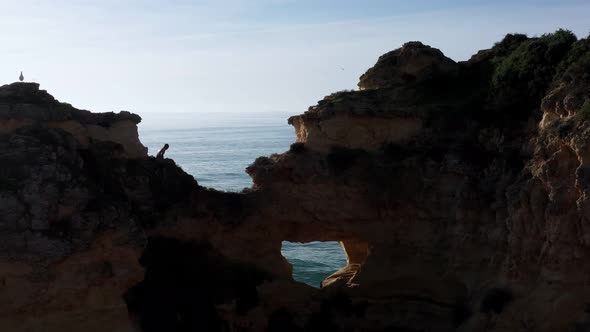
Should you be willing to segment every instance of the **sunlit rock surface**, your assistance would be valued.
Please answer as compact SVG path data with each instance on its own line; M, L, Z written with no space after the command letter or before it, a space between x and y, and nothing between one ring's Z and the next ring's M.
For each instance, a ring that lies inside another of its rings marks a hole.
M252 189L238 194L204 189L170 160L147 158L134 130L139 118L130 114L92 114L58 102L34 85L11 85L0 88L0 249L0 326L7 331L239 331L582 331L590 329L590 247L589 170L590 106L590 43L563 30L536 38L513 34L465 62L455 63L437 50L413 41L383 56L361 79L359 91L344 91L328 96L303 114L289 118L296 130L296 141L287 152L257 159L246 170L255 181ZM281 256L281 242L341 241L348 264L325 280L319 289L292 281L290 264Z

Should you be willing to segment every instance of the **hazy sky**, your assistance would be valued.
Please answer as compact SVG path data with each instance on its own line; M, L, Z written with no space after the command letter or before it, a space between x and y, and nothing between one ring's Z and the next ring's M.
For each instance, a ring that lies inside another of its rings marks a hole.
M375 62L378 56L410 40L419 40L438 48L454 60L465 60L477 50L489 47L509 32L520 32L534 35L553 31L560 27L572 30L581 38L590 33L590 1L558 0L552 1L402 0L232 0L228 1L148 0L0 0L0 43L1 47L0 76L3 83L15 82L21 69L26 79L38 82L59 100L72 103L76 107L99 111L127 110L144 115L151 112L264 112L301 113L325 95L338 90L355 88L359 76Z

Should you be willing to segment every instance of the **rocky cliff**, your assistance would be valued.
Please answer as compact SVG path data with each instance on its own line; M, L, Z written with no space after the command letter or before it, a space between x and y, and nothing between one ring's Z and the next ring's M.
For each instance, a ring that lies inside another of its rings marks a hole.
M0 87L0 239L0 327L12 331L366 331L590 331L590 202L590 145L590 41L562 30L535 38L513 34L464 62L454 62L435 49L414 41L383 56L360 78L359 91L342 91L326 97L303 114L289 118L298 138L287 152L257 159L246 169L255 182L251 190L241 193L224 193L203 188L171 161L148 157L135 132L139 117L129 114L93 114L56 101L36 85L18 84ZM319 289L292 281L290 265L280 254L281 241L340 241L349 263L324 281Z

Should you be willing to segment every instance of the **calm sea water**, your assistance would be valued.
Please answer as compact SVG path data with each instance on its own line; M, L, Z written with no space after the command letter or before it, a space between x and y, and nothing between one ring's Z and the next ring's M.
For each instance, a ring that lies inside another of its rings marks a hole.
M286 151L295 140L294 129L288 125L286 114L259 113L246 115L242 114L200 114L196 115L182 114L184 121L180 124L161 123L165 129L159 129L158 122L165 118L162 114L142 115L147 126L140 125L140 138L143 144L148 147L148 154L155 155L164 144L168 143L170 147L165 156L174 159L184 170L194 176L200 185L226 191L239 191L252 185L251 179L245 172L245 168L258 157ZM293 266L295 279L318 288L321 281L346 264L344 253L337 242L313 242L304 244L283 242L282 253ZM236 121L242 117L245 121Z

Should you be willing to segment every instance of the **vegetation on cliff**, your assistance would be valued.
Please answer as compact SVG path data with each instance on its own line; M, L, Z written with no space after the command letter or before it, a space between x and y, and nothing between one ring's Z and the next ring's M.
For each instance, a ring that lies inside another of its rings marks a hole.
M361 76L362 91L343 91L329 95L312 107L304 116L309 117L334 113L367 114L379 111L382 116L388 114L422 116L433 111L446 111L462 113L466 116L474 116L483 121L499 121L502 126L524 121L538 110L542 99L550 88L562 81L588 80L590 75L590 38L579 39L570 31L561 29L556 32L530 38L522 34L509 34L490 49L481 51L468 61L455 64L438 50L419 43L407 43L401 48L380 57L376 65Z
M497 56L492 61L495 67L491 81L491 90L490 100L493 104L493 108L499 111L512 112L517 116L521 114L526 117L532 108L539 106L541 98L545 95L555 76L559 65L566 56L577 38L571 31L560 30L554 33L543 35L537 38L531 38L521 42L510 52L505 56Z
M96 115L59 102L33 84L16 84L0 87L0 266L0 319L16 325L31 319L34 329L53 319L86 330L85 325L100 325L106 312L121 318L112 325L125 325L128 311L144 331L224 330L363 331L403 330L408 331L512 331L536 325L539 331L562 331L590 320L587 310L590 268L590 189L588 157L590 106L590 39L578 39L569 31L562 30L535 38L514 34L459 64L427 45L413 41L383 56L361 79L361 91L344 91L331 95L303 115L290 118L299 138L286 153L257 158L247 170L256 185L244 193L224 193L201 187L172 161L148 157L137 138L138 117L127 113ZM340 241L350 261L317 290L295 282L280 249L282 241Z

